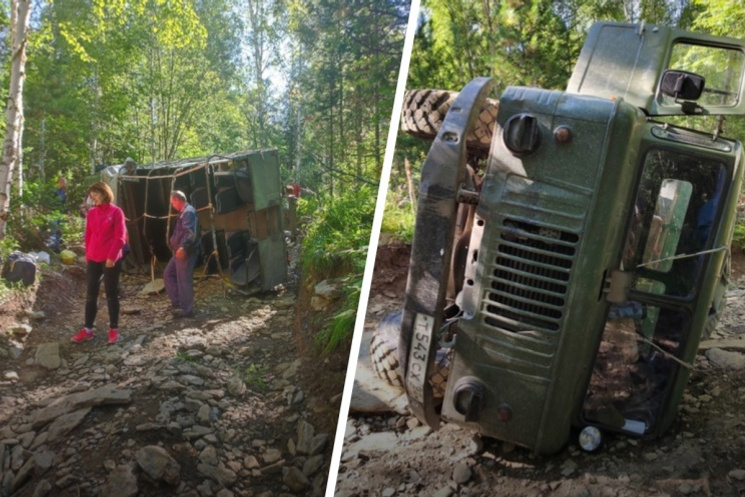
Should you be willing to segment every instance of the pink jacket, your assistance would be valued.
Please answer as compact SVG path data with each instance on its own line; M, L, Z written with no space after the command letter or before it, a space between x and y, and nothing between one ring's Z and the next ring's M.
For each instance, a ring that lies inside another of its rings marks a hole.
M123 256L122 250L127 240L127 233L123 211L116 205L106 203L92 208L87 214L85 236L86 260L94 262L104 262L108 259L116 261Z

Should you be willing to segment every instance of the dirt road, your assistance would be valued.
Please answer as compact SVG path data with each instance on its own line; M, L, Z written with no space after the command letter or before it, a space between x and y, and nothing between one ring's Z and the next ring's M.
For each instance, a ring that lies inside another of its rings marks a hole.
M196 285L197 316L193 319L172 319L165 296L139 293L149 281L148 276L124 276L120 344L106 344L106 305L102 298L95 339L77 345L68 339L79 330L83 309L84 268L74 266L45 271L37 288L3 303L0 317L0 427L0 496L234 496L324 495L343 380L343 369L328 362L320 364L307 350L294 331L298 307L292 288L254 298L228 292L218 279L205 279Z

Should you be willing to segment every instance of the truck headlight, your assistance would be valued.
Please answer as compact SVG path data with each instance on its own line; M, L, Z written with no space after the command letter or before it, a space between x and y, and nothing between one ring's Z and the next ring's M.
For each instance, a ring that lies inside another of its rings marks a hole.
M593 452L599 447L602 441L602 436L601 432L597 427L591 426L586 426L581 431L578 438L579 445L584 450L588 452Z

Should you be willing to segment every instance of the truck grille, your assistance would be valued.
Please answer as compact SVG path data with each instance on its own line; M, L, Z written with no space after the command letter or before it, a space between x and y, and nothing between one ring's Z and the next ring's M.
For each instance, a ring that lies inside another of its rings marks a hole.
M559 230L554 228L508 218L504 220L499 233L497 255L490 271L489 284L483 304L485 323L505 331L522 334L527 333L542 341L550 341L559 329L564 310L568 288L568 281L579 238L577 234Z

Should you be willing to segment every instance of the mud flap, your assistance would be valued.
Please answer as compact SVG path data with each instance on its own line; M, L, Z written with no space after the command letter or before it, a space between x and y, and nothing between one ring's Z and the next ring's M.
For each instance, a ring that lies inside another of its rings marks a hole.
M494 85L492 78L475 78L457 96L445 118L423 164L414 239L412 244L410 264L399 343L400 364L410 408L415 415L434 429L439 428L440 416L436 410L429 378L432 373L450 271L451 256L453 252L458 190L465 180L467 158L466 137L475 124L479 111Z

